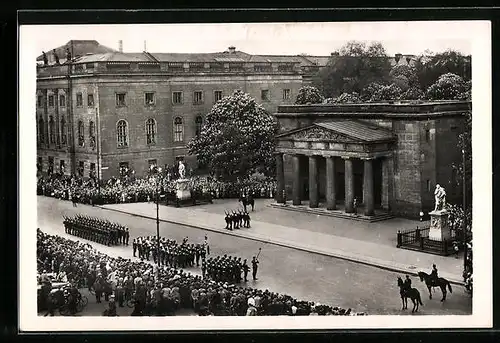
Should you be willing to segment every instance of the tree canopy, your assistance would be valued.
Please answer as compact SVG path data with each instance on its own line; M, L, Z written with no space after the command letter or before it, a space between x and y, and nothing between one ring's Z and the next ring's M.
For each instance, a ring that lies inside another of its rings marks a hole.
M299 89L299 92L296 99L295 104L303 105L306 104L316 104L324 102L324 98L320 91L315 87L309 86L304 86Z
M188 143L189 154L197 156L200 163L207 166L213 175L229 181L238 178L246 178L256 170L272 176L274 163L273 153L275 146L274 137L277 132L277 125L273 117L259 104L247 94L237 89L231 96L225 97L216 103L208 114L200 134Z
M383 45L379 42L372 42L368 44L357 41L349 41L343 46L333 55L325 68L321 70L313 82L323 93L326 97L335 97L343 93L350 93L355 92L360 93L365 86L374 81L386 80L391 69L390 61Z

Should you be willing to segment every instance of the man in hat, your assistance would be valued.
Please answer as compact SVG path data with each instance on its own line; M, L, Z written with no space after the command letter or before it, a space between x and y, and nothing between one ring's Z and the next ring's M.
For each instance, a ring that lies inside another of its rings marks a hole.
M259 262L256 257L257 256L253 256L252 261L252 274L254 282L256 279L257 281L257 276L256 278L258 266Z
M248 281L247 278L248 273L250 269L247 263L247 259L244 259L243 266L242 264L242 268L244 275L244 281L246 282Z

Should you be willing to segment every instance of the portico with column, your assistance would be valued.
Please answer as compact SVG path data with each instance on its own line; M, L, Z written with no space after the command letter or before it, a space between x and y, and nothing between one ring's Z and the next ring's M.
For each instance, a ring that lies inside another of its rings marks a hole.
M314 209L319 207L331 211L342 211L348 214L355 212L367 216L373 216L375 212L375 207L389 211L390 187L382 186L382 182L391 182L390 177L383 180L382 173L388 171L387 164L392 163L392 145L396 138L390 131L377 128L361 122L340 121L334 122L316 123L310 126L286 132L277 136L278 141L276 152L277 202L284 204L283 194L291 194L291 205L298 206L305 206L304 201L308 201L308 207ZM357 207L362 207L363 211L359 213ZM287 172L285 172L285 166L290 166ZM286 185L291 185L291 189Z

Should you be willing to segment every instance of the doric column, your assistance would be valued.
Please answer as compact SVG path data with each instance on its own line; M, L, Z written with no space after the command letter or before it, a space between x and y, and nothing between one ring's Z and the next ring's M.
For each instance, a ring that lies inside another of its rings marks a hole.
M301 188L300 175L300 162L299 155L294 155L292 156L293 176L293 188L292 195L293 205L300 205L301 203L301 193L300 186Z
M327 209L332 210L336 209L336 203L335 184L336 180L335 169L335 157L326 157L326 195Z
M354 189L354 181L353 168L352 159L344 157L345 165L345 213L353 213Z
M374 216L374 192L373 169L373 159L364 159L364 178L363 187L364 209L364 214L368 216Z
M319 203L318 198L318 173L317 156L309 156L309 208L317 208Z
M276 201L279 203L284 203L284 200L283 193L285 189L284 170L283 158L283 154L281 153L275 153L276 165L276 174L277 184Z

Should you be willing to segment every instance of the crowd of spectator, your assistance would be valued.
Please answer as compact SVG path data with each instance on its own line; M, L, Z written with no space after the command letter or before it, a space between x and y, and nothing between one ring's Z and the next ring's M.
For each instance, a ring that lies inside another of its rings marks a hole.
M134 307L131 315L174 315L181 308L190 309L201 315L231 315L235 316L254 315L364 315L353 311L312 302L298 300L288 295L236 285L188 273L182 270L166 266L159 267L144 261L135 261L128 259L111 257L95 249L91 245L44 233L38 228L37 233L37 246L38 272L59 273L64 272L68 279L88 287L94 287L97 301L103 293L111 301L117 298L118 306L124 306L125 302L133 301Z
M107 204L154 201L156 194L175 194L176 188L176 181L163 175L132 179L112 178L100 185L93 179L84 179L79 177L56 174L43 177L39 175L37 183L37 194L85 204ZM211 198L240 198L243 194L250 195L254 198L273 198L276 191L276 181L269 179L253 179L231 182L226 182L215 180L209 177L202 177L196 176L190 178L190 189L201 194L210 194Z

